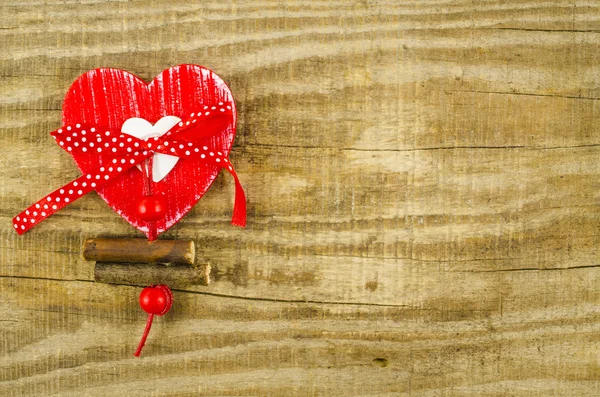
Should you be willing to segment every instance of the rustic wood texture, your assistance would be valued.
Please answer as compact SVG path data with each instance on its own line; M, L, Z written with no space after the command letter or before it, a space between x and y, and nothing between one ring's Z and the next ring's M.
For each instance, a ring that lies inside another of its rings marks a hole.
M89 261L117 262L122 263L132 262L149 263L171 263L194 264L195 258L195 243L191 240L159 240L150 242L145 238L89 238L84 241L82 249L83 258Z
M596 396L600 395L600 206L600 66L600 4L587 1L240 1L2 0L0 10L0 202L0 395L117 396ZM199 204L162 238L195 240L198 263L210 263L212 284L175 289L173 310L155 322L142 358L132 358L146 316L137 303L140 287L94 283L94 263L83 260L79 249L86 237L141 237L94 193L82 198L23 236L16 236L9 221L19 210L78 175L71 158L56 146L48 133L60 125L62 98L74 78L94 67L120 67L149 80L165 68L178 63L202 64L223 77L236 97L240 119L232 157L248 195L248 226L244 231L229 225L233 181L222 174Z
M180 288L187 287L191 285L208 285L210 282L210 273L211 269L210 265L204 265L165 264L96 262L94 269L94 280L98 282L121 285L134 285L144 287L150 285L161 284L165 284L173 288Z

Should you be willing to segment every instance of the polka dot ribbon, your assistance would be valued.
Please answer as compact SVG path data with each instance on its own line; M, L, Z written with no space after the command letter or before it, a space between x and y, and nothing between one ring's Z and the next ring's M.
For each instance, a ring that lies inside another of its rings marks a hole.
M176 156L181 159L194 158L204 161L206 166L227 170L235 179L235 197L232 224L243 227L246 223L246 201L244 192L236 173L228 158L222 152L210 149L206 141L218 131L208 131L202 130L194 134L194 142L175 139L179 133L191 128L202 128L203 122L212 115L231 117L231 106L224 106L217 111L211 112L209 107L205 106L208 111L192 113L163 135L145 140L119 132L99 130L98 128L77 124L73 126L66 126L51 133L58 143L69 152L79 151L85 153L95 152L102 156L102 166L91 172L85 174L44 197L13 218L13 226L19 235L23 234L46 218L80 197L118 177L131 168L136 166L155 153L162 153Z

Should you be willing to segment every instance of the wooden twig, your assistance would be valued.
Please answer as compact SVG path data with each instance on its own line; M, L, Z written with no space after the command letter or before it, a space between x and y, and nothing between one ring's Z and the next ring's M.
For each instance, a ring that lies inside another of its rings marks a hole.
M141 286L146 286L156 284L165 284L171 287L181 287L191 285L207 285L210 281L210 272L211 268L209 264L195 266L178 264L168 265L161 264L131 263L96 262L94 275L97 282L113 284L121 284Z
M195 257L195 247L193 241L185 240L159 240L150 242L145 239L127 238L93 238L85 241L83 248L83 257L87 260L103 262L146 263L174 263L193 264Z

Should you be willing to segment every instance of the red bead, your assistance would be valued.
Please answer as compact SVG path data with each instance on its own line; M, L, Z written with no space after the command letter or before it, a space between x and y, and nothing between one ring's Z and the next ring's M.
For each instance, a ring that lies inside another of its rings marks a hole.
M139 300L141 308L146 312L150 314L163 315L169 310L172 304L172 291L165 285L158 285L144 288L140 294Z
M166 203L164 199L160 196L153 195L143 197L139 202L137 208L137 212L141 219L145 221L156 221L161 219L164 217L166 208Z
M149 287L144 288L141 293L139 299L140 305L148 314L145 330L137 349L134 354L134 356L139 356L144 346L149 333L155 315L161 316L167 313L170 309L172 304L173 298L172 292L167 285L154 285Z

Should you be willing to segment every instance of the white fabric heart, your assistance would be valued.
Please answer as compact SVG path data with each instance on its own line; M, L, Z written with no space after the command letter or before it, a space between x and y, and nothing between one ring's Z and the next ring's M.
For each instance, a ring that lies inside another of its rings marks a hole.
M123 123L121 130L122 133L130 135L140 139L146 140L153 137L160 137L181 121L181 119L175 116L164 116L153 125L148 121L142 118L130 118ZM153 182L158 182L164 178L172 169L178 161L178 157L160 153L155 153L153 159L152 176ZM141 172L141 166L137 165L138 168Z

